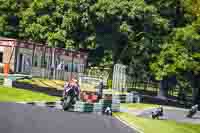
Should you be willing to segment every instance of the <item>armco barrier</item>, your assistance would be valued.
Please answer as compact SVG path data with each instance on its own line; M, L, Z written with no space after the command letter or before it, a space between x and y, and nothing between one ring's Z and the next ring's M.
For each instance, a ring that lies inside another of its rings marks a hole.
M130 93L126 93L128 94L105 94L103 97L103 99L112 99L113 103L115 101L119 101L119 103L140 103L141 99L140 95L138 94Z
M94 103L98 101L98 95L94 92L83 91L82 93L81 91L80 97L81 101L92 103Z
M119 112L120 110L120 104L118 103L112 103L111 99L110 101L106 100L106 101L102 99L102 100L98 101L100 102L94 103L90 103L86 102L78 101L76 103L70 111L77 112L86 112L91 113L93 112L100 113L104 111L106 107L110 107L113 112ZM27 104L35 106L45 107L49 107L57 109L61 109L62 110L61 102L60 101L54 102L41 102L38 101L34 102L17 102L23 104Z
M120 112L120 103L133 103L140 102L140 96L132 93L124 94L105 94L103 95L103 99L98 100L97 97L98 96L94 93L89 93L89 92L87 93L82 93L81 100L82 101L77 101L73 107L74 108L70 111L81 112L103 112L108 106L114 112ZM61 102L59 101L57 102L29 102L25 104L29 104L38 106L53 107L60 109L62 109Z
M120 103L140 103L141 99L141 97L138 93L134 92L130 93L124 94L103 94L103 97L101 97L105 100L120 101ZM98 95L94 92L85 91L81 92L81 100L85 102L94 103L98 102Z

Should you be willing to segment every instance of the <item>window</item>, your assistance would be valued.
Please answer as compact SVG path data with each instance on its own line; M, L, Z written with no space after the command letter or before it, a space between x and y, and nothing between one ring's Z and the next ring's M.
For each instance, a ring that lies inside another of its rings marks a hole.
M77 72L77 63L76 65L74 62L73 67L74 72Z
M68 72L68 66L66 62L65 62L64 66L64 70Z
M70 63L68 63L68 72L71 72L72 70L72 64Z
M44 57L44 53L41 57L41 67L43 68L47 68L47 61L48 59L47 58L49 57L45 56Z
M77 71L79 74L80 70L80 64L77 64Z
M80 72L84 72L85 70L85 66L86 65L82 64L82 71Z
M3 52L0 52L0 63L3 63Z

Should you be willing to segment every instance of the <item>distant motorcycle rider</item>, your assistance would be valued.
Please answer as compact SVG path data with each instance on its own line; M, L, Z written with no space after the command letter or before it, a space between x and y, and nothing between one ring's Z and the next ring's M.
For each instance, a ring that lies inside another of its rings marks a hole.
M103 94L104 84L102 79L99 83L98 90L97 94L98 92L98 98L101 99Z

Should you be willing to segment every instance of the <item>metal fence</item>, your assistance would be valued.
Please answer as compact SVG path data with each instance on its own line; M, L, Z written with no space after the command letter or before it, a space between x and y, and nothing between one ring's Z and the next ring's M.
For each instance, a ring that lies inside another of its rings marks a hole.
M126 75L126 68L127 66L120 64L116 64L114 67L113 73L112 88L114 90L118 91L122 91L122 88L126 89L127 88L126 83L127 76Z
M82 74L83 73L72 72L68 72L64 70L55 70L53 71L49 69L39 68L33 67L32 70L32 76L35 77L45 78L49 79L64 80L68 80L72 78L70 77L74 77L78 78L80 74L81 76Z

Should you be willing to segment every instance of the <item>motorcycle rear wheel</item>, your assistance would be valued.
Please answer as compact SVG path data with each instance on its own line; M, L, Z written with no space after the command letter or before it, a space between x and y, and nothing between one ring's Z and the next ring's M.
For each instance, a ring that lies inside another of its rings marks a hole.
M71 101L72 97L71 96L67 96L65 100L64 98L63 104L63 108L64 110L68 110L71 106Z

